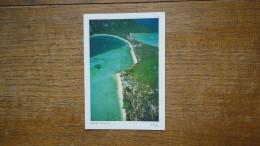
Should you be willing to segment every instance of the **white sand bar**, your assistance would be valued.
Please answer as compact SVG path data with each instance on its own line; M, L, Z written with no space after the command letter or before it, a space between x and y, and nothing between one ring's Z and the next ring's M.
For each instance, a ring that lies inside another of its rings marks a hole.
M120 101L120 105L122 117L123 122L124 121L126 121L126 116L125 109L123 109L123 91L122 84L120 76L120 73L116 73L117 85L118 88L117 88L119 100Z

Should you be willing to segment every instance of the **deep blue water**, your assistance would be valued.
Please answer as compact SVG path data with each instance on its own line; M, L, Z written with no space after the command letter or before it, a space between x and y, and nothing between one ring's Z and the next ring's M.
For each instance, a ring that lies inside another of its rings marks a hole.
M113 49L118 48L125 45L125 42L124 41L114 37L102 36L103 35L99 36L94 36L90 37L90 49L91 47L90 52L90 57L97 56L95 55L101 54L105 52Z
M159 24L158 22L158 18L148 18L146 19L136 19L139 25L142 26L149 27L153 29L155 31L153 32L158 32L158 28Z

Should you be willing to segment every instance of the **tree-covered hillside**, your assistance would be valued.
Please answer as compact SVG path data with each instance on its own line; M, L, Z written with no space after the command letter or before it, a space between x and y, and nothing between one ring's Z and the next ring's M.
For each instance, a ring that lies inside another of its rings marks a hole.
M139 33L146 33L153 32L153 29L151 28L138 25L137 21L133 19L116 19L112 20L111 19L107 20L90 20L90 34L109 34L116 35L120 34Z

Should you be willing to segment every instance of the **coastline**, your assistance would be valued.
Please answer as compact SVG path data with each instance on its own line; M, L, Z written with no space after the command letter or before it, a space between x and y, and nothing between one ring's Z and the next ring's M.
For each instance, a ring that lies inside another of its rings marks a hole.
M123 91L122 82L120 77L120 73L118 73L120 72L116 73L117 86L117 90L120 106L122 118L123 121L126 121L126 113L124 108L123 110ZM133 46L132 45L129 41L117 36L108 34L95 34L93 35L110 36L115 37L124 41L130 46L131 52L130 50L133 60L134 64L132 65L134 65L138 62L134 52Z
M108 34L93 34L96 35L102 35L115 37L124 41L130 46L132 58L133 58L134 64L136 64L138 62L136 56L134 52L133 46L132 45L129 41L117 36ZM131 32L130 35L131 37Z
M133 33L130 33L130 36L135 39L134 36L132 36ZM146 34L144 33L134 33L136 34Z
M120 103L121 113L123 122L124 121L126 121L126 116L125 109L123 109L123 89L121 80L120 75L120 73L116 73L117 85L117 90Z

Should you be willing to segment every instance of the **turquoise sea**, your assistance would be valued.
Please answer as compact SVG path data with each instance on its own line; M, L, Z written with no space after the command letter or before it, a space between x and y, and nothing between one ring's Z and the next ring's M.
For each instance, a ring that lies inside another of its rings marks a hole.
M91 121L122 121L121 111L119 99L117 93L117 89L116 72L129 68L133 64L133 60L131 55L130 48L127 43L122 40L115 37L102 35L102 36L98 35L94 35L90 37L90 73L91 107Z
M159 41L158 36L158 32L154 33L132 33L132 35L135 39L139 41L153 46L158 47L158 39Z

